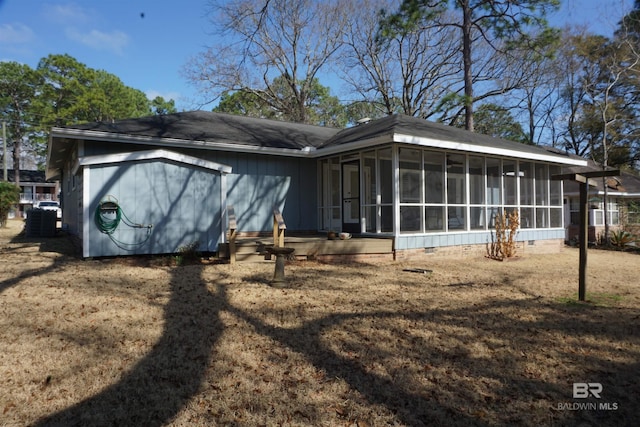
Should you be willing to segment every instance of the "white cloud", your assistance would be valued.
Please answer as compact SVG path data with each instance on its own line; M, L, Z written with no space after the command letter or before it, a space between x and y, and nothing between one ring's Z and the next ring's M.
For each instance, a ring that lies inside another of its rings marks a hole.
M89 14L82 8L74 4L64 4L51 5L49 4L45 6L45 13L48 19L54 22L64 24L68 24L72 23L76 25L87 23L90 21Z
M129 36L124 32L116 30L109 33L103 32L95 29L88 32L81 32L74 28L66 28L65 33L69 39L81 43L94 49L101 50L110 51L120 55L129 42Z
M14 24L0 24L0 43L7 44L23 44L28 43L35 39L35 35L33 31L27 26L20 23Z

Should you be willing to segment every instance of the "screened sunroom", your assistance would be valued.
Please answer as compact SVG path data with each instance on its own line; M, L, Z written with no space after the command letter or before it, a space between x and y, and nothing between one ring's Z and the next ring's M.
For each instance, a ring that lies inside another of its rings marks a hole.
M550 162L428 147L417 145L392 143L380 145L374 148L332 156L319 160L319 230L340 230L352 233L394 236L399 249L486 243L494 227L497 214L515 210L519 212L521 240L560 238L564 236L562 182L550 179L553 175L560 174L561 165Z

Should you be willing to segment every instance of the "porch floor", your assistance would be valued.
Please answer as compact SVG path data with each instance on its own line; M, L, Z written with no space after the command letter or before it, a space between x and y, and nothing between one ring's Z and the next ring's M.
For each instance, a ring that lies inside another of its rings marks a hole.
M355 236L349 239L343 240L338 239L332 240L328 239L326 235L294 236L285 236L284 246L294 248L294 252L291 256L297 259L340 260L347 260L363 258L372 258L376 257L393 259L393 237ZM270 259L265 247L273 246L273 237L239 237L236 241L236 261L241 262L258 262ZM223 259L229 259L229 247L228 242L220 245L218 256Z

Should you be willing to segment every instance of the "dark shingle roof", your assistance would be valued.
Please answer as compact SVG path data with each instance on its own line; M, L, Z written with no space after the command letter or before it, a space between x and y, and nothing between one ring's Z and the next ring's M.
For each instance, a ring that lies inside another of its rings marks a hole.
M306 147L315 147L321 144L338 132L338 129L302 124L202 111L193 111L166 115L162 115L116 121L112 123L93 123L70 126L68 128L92 131L106 132L123 135L142 136L157 138L167 138L191 141L217 142L238 144L259 147L290 149L302 149Z
M113 141L149 144L157 146L192 146L204 149L247 151L263 150L270 154L324 156L380 143L399 142L489 154L535 159L544 159L561 163L576 164L576 160L550 152L540 147L527 145L471 132L405 115L392 115L358 126L341 130L333 128L201 111L194 111L167 115L121 120L110 123L97 122L52 129L52 142L47 160L47 176L51 178L58 176L66 157L65 151L72 147L73 141L77 139Z
M31 170L24 170L20 169L20 183L46 183L45 175L45 171ZM7 177L9 182L15 182L15 171L12 169L8 169Z
M608 177L606 180L609 191L631 194L640 194L640 177L635 174L621 169L619 176ZM592 160L587 160L587 166L567 166L563 167L563 173L574 173L578 174L583 173L601 171L602 167ZM565 189L565 193L575 193L579 192L579 183L568 181L564 183ZM602 193L604 190L603 182L602 178L593 178L589 181L596 185L591 188Z
M370 138L375 138L386 135L392 138L394 134L399 134L436 140L480 146L497 149L516 151L524 153L550 155L548 151L540 147L497 138L464 130L450 126L406 115L396 114L348 129L341 131L321 146L322 148L345 144Z

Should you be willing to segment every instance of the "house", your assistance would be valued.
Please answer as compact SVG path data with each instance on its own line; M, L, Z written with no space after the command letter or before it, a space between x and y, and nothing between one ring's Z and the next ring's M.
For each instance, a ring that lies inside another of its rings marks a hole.
M102 123L94 123L51 129L46 177L62 181L64 224L81 240L84 257L150 253L173 253L182 246L199 241L199 250L215 252L226 237L226 206L233 205L241 233L268 233L272 226L272 207L278 207L286 220L287 233L315 233L335 230L362 236L391 237L396 255L454 250L483 249L491 237L494 217L503 210L519 210L522 225L517 238L531 250L559 250L564 240L562 183L549 178L566 166L586 166L586 161L548 152L541 148L502 140L403 115L392 115L343 130L199 111Z
M17 212L10 213L11 217L26 217L27 212L31 209L38 203L42 201L58 201L59 187L59 183L55 181L51 182L45 180L45 171L30 170L20 170L20 197ZM15 170L8 170L7 173L8 182L15 182Z
M597 242L599 236L604 233L605 210L605 184L607 188L606 194L607 198L606 208L608 212L607 219L611 230L625 229L635 234L640 233L640 177L628 171L622 170L619 176L608 177L604 179L598 178L590 180L592 184L589 188L588 236L590 242ZM565 238L567 242L576 241L578 237L580 199L579 194L579 184L575 182L564 182L564 188L565 222L567 231ZM578 173L603 170L600 166L589 159L586 167L569 166L564 169L564 173Z

